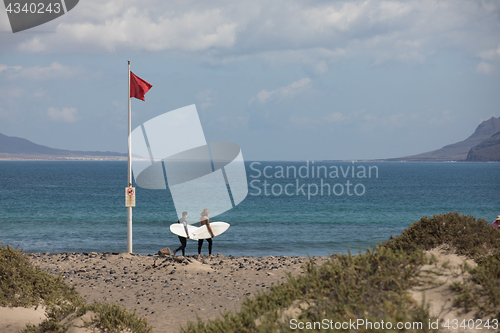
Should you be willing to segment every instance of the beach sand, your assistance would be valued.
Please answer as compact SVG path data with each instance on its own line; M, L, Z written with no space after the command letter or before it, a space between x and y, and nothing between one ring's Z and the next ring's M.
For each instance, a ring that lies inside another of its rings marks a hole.
M420 304L424 302L429 305L429 312L431 316L439 318L440 326L442 330L450 333L456 333L465 332L469 333L478 332L490 332L499 331L492 328L489 329L481 323L485 323L491 316L484 316L481 318L476 318L476 314L474 310L467 310L463 308L458 308L454 306L454 301L457 296L451 287L454 282L460 283L464 281L464 278L469 276L469 273L462 274L462 267L465 263L470 267L476 267L477 265L473 260L461 255L457 255L453 249L446 245L442 245L431 250L426 251L427 255L436 258L433 264L422 265L418 277L418 285L409 290L410 295ZM465 329L459 325L470 325ZM446 323L450 326L445 327Z
M198 317L205 321L219 317L226 311L238 311L247 295L251 297L261 291L267 291L271 285L286 281L287 273L296 276L303 273L302 267L309 259L305 257L270 256L266 257L245 257L219 256L210 260L206 256L200 261L195 256L181 257L161 257L157 255L136 255L113 253L94 253L36 254L27 254L33 264L55 275L61 275L66 282L75 286L89 304L93 302L114 302L147 319L156 333L169 332L179 332L181 327L186 327L188 321L196 322ZM468 320L474 318L474 312L465 312L453 306L454 295L450 286L452 282L461 281L463 277L460 273L460 265L466 262L471 266L475 265L473 261L455 254L451 250L442 246L427 252L436 258L436 263L422 266L417 278L419 282L417 286L409 290L410 294L418 303L429 302L431 315L439 317L441 326L447 319ZM40 322L43 317L43 308L39 307L38 310L17 308L13 309L0 308L0 332L18 332L28 322L34 324ZM84 328L80 320L68 333L86 333L91 331ZM311 257L319 266L329 259L325 257ZM449 332L462 332L454 329ZM478 330L465 330L472 333ZM480 331L488 331L484 328Z
M4 307L0 307L0 332L5 333L17 333L26 328L26 324L38 325L40 323L46 318L45 313L45 308L40 306L36 308L34 307L29 308L17 307L10 308Z
M246 297L268 290L272 284L279 284L286 281L287 272L295 276L303 272L302 267L309 259L305 257L270 256L266 257L246 257L218 256L210 260L206 256L200 261L195 256L181 257L161 257L157 255L136 255L112 253L66 254L33 254L27 254L33 264L55 275L62 274L64 281L75 286L88 303L97 302L115 302L130 311L146 317L156 333L169 332L179 332L181 326L185 327L188 321L197 322L197 316L204 320L217 318L226 311L238 311ZM321 264L328 259L324 257L312 257L317 264Z

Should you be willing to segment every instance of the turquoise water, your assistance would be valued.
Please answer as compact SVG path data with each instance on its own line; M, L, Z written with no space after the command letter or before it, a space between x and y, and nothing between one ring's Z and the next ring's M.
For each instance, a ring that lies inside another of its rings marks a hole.
M249 195L240 205L213 219L229 222L231 226L226 233L214 239L214 253L239 256L297 255L325 255L336 252L346 252L348 246L352 249L366 248L397 234L421 217L453 211L480 217L492 222L500 212L500 163L374 162L313 162L248 162L246 166L249 185ZM126 184L126 162L52 161L0 161L0 241L33 252L124 252L126 248L127 229L124 202L124 188ZM168 226L176 221L176 215L169 192L164 190L148 190L137 188L137 206L133 211L133 251L147 255L167 246L173 249L179 245L177 237L169 232ZM188 241L187 254L196 254L196 242ZM308 190L313 195L317 185L318 194L308 197ZM302 166L301 174L293 174L294 167L297 173ZM371 178L367 173L371 166ZM323 184L323 195L319 192ZM309 172L306 178L306 166Z

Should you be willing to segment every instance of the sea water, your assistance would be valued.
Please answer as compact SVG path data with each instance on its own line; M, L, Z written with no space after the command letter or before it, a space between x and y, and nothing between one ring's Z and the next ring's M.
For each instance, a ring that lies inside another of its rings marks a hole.
M500 163L394 162L348 162L326 161L275 162L251 161L246 163L249 193L246 199L234 208L211 221L227 221L232 225L226 232L213 240L213 251L224 255L247 256L285 255L292 256L320 256L347 251L348 247L354 252L371 247L396 235L422 217L456 211L492 221L500 214ZM124 206L127 175L127 162L95 161L0 161L0 241L28 252L125 252L127 240L127 214ZM133 210L133 252L143 254L152 254L165 247L175 248L180 245L178 238L169 232L169 225L178 221L172 199L168 190L149 190L137 188L136 206ZM197 242L188 240L187 254L197 254ZM202 251L205 255L208 251L206 242Z

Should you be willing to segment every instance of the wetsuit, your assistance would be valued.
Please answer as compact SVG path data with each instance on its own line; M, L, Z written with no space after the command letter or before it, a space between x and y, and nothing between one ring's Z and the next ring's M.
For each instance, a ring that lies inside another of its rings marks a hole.
M198 242L198 254L201 254L201 250L203 243L204 239L199 239ZM212 240L213 239L209 238L207 240L209 248L209 255L213 254L212 253ZM200 227L206 224L208 225L209 223L209 219L201 221L200 222Z
M180 250L182 250L182 255L185 256L185 250L187 243L187 238L185 237L178 236L179 239L181 243L181 246L174 251L177 252ZM185 218L183 216L179 221L178 219L178 223L182 223L184 227L186 234L187 235L188 235L187 222Z

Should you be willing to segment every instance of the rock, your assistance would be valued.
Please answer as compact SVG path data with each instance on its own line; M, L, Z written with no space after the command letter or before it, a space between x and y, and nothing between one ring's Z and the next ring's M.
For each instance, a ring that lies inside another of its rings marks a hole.
M171 256L171 252L170 248L166 247L166 248L161 249L158 251L158 255L161 257Z
M500 132L497 133L490 137L490 138L475 146L469 151L466 161L478 161L483 162L496 161L500 161Z
M219 258L224 256L220 253L217 253L217 257L219 257Z

